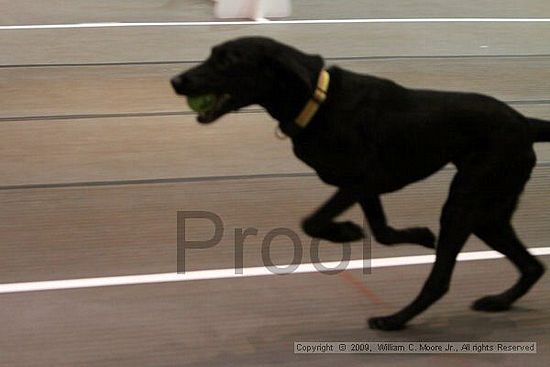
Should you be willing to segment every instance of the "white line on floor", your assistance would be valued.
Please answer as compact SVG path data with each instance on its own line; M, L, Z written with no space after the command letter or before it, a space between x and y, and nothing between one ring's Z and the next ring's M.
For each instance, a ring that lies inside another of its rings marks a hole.
M251 267L242 269L242 274L235 274L234 268L194 271L190 271L183 274L171 273L122 276L91 278L45 281L0 284L0 294L11 293L69 289L145 284L158 283L237 278L274 275L272 271L265 267ZM424 264L434 263L435 255L418 255L416 256L409 256L371 259L370 268L377 268ZM499 253L495 251L478 251L476 252L466 252L459 254L458 261L467 261L496 259L504 257ZM318 272L314 263L300 264L291 274ZM550 255L550 247L538 247L528 249L534 256ZM352 260L344 268L348 270L361 269L365 266L364 260ZM328 262L322 263L325 268L337 269L341 262Z
M344 24L367 23L519 23L545 23L550 22L550 18L397 18L375 19L365 18L367 19L323 19L301 20L253 21L211 21L181 22L111 22L89 23L67 24L46 24L24 25L8 25L0 26L0 30L27 30L50 29L98 28L139 27L164 27L187 26L221 26L244 25L304 25L327 24Z

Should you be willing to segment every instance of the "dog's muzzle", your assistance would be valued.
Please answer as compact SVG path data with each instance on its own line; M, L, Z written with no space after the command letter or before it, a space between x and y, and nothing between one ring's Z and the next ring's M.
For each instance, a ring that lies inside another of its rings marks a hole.
M185 86L184 79L180 76L176 76L171 79L171 83L173 88L177 94L184 94L185 92Z

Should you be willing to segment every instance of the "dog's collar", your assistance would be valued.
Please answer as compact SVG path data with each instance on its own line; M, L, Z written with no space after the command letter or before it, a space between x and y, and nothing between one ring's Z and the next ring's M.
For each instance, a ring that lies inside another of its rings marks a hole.
M324 69L322 69L319 75L316 88L312 96L295 120L295 123L302 128L305 128L313 118L322 103L326 100L330 79L330 74Z

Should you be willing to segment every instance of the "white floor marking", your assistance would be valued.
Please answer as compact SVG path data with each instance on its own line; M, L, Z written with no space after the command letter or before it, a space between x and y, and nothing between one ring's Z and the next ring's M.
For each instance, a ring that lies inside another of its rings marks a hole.
M12 293L85 288L130 285L135 285L156 283L177 282L234 278L241 278L274 275L268 268L264 267L243 268L243 274L235 274L235 269L219 269L195 271L191 271L184 274L171 273L105 277L76 279L0 284L0 294ZM435 255L419 255L417 256L409 256L371 259L370 264L371 268L391 267L434 263ZM504 256L495 251L477 251L475 252L466 252L459 254L458 261L468 261L498 259ZM308 273L317 272L315 264L309 263L300 265L292 274ZM538 247L528 249L534 256L550 255L550 247ZM345 268L348 270L361 269L365 266L363 260L354 260L349 262ZM335 268L341 263L337 261L322 263L325 268Z
M287 25L305 25L328 24L384 23L388 24L393 23L546 23L550 22L550 18L395 18L377 19L364 18L360 19L323 19L301 20L278 20L265 22L247 21L210 21L206 22L202 21L192 22L111 22L89 23L65 24L45 24L23 25L8 25L0 26L0 30L23 30L58 29L93 28L146 27L211 26L253 25L262 26Z

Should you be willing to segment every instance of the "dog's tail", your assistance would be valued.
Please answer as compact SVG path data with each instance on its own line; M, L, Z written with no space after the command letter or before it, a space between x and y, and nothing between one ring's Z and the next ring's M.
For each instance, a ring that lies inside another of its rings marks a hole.
M528 118L529 123L531 124L534 135L534 142L550 142L550 121L532 118Z

